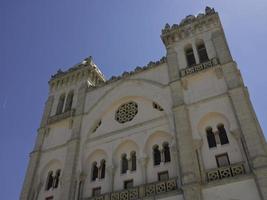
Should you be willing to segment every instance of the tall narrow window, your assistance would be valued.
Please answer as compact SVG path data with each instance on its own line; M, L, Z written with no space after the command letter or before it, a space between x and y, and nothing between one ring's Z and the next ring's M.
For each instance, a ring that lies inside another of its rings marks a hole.
M190 46L190 48L187 48L185 51L186 58L187 62L187 64L189 67L195 65L196 63L193 50Z
M53 187L53 171L50 171L48 174L46 182L46 186L45 190L48 190Z
M216 147L216 141L215 136L213 132L211 127L208 127L206 130L207 139L209 147L209 148Z
M170 162L171 160L170 151L169 144L168 143L164 143L163 146L164 160L164 162Z
M131 171L136 171L136 152L132 152L131 155Z
M223 124L220 124L216 127L218 128L219 136L221 144L222 145L230 143L229 142L226 131Z
M65 112L71 110L73 101L73 98L74 94L72 90L71 92L69 92L68 96L67 96L65 108Z
M100 177L101 179L105 178L105 169L106 167L105 160L102 160L101 163L101 168L100 166L101 170L100 168L101 172Z
M65 94L62 94L59 99L57 109L56 114L60 114L64 111L63 110L65 99Z
M95 161L92 166L92 181L93 181L97 180L95 179L98 178L98 169L97 164Z
M204 43L200 43L202 44L197 45L197 49L200 61L200 63L201 63L205 62L209 60L206 49Z
M59 180L61 171L59 168L56 172L56 174L54 178L53 184L53 188L57 188L59 183Z
M123 174L127 172L128 168L128 161L126 155L127 154L123 154L122 156L121 165L121 173Z
M154 165L159 165L161 161L161 153L159 149L159 146L157 145L156 144L153 148L153 155L154 161Z

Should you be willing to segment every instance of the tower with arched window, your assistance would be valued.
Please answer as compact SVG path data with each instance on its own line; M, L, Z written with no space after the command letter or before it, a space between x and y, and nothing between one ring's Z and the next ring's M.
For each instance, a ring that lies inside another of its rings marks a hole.
M179 23L171 26L167 23L161 33L161 38L166 48L166 56L143 67L137 67L132 71L106 80L100 70L90 57L66 71L59 70L49 81L49 94L33 151L30 155L30 159L21 194L20 200L128 200L151 199L206 200L222 199L267 200L267 160L266 143L238 68L231 55L218 14L214 9L207 7L204 13L188 16Z

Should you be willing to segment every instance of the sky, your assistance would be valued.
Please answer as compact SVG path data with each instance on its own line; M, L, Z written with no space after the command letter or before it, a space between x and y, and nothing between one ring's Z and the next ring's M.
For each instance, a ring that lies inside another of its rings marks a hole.
M93 60L100 68L107 78L133 69L137 66L142 66L151 61L158 60L167 53L160 38L161 29L167 24L179 23L186 16L190 14L197 14L204 11L206 5L213 7L219 12L232 55L242 73L244 81L250 92L250 97L263 130L267 135L267 91L266 87L267 61L266 49L267 45L267 0L147 0L30 0L0 0L0 138L0 189L1 199L8 200L18 200L28 162L28 157L33 147L48 92L48 79L60 68L65 70L89 56L93 56Z

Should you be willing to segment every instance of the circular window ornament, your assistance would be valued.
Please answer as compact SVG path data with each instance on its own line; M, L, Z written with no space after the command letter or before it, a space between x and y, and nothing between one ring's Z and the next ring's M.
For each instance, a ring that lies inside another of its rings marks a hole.
M116 112L115 117L116 121L118 121L120 123L124 123L132 120L138 112L138 107L137 103L136 103L132 101L121 105Z

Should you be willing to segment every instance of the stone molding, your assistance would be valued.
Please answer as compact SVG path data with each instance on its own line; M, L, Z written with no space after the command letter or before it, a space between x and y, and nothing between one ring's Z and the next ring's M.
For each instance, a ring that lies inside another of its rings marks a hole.
M55 115L48 118L48 124L50 124L55 123L64 119L66 119L75 115L75 109L74 109L67 111L60 114Z

